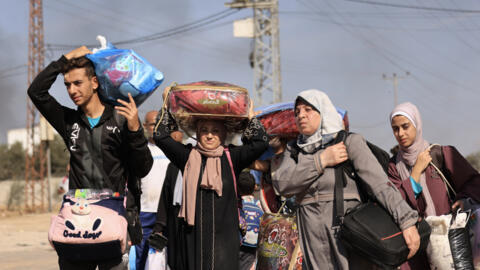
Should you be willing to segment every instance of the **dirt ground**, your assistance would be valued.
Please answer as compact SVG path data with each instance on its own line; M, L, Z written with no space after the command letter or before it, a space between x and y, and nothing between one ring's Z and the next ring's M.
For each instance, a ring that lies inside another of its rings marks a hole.
M49 270L58 269L56 252L50 245L47 238L48 229L50 224L50 219L53 213L39 214L25 214L21 215L17 213L2 213L0 216L0 269L5 270L19 270L34 269Z

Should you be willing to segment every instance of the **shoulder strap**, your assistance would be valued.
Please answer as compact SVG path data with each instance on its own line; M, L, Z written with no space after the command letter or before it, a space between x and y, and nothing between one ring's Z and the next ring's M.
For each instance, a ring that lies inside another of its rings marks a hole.
M455 198L456 196L456 192L445 176L443 172L444 170L444 159L442 149L440 145L438 144L432 144L429 148L431 148L430 153L432 159L430 162L430 166L431 164L440 176L444 183L448 194L450 198Z
M344 212L344 202L343 200L344 196L343 188L344 188L343 184L345 181L345 177L343 169L343 166L337 166L335 169L335 179L334 194L335 212L335 216L334 227L337 227L343 224Z
M234 170L232 161L228 146L227 148L226 146L224 149L224 150L226 154L227 158L228 159L231 170L232 175L234 182L234 186L236 197L238 198L237 186L235 173Z
M339 164L334 167L335 173L334 199L335 207L335 216L334 227L338 227L343 223L344 211L344 200L343 202L344 194L343 189L346 184L346 180L344 172L345 162ZM343 141L345 143L346 139L349 134L343 130L338 133L335 139L334 144L339 143Z
M432 159L432 163L442 171L444 171L444 159L443 155L442 148L440 145L436 144L433 144L429 147L431 148L430 153L430 155Z

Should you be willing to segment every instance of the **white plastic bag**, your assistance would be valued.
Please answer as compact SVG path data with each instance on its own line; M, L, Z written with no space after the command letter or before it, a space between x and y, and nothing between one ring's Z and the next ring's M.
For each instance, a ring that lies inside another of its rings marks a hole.
M431 269L442 270L448 270L455 269L455 264L453 259L449 236L449 231L452 230L465 228L471 214L468 212L457 212L455 219L452 223L452 214L437 216L430 216L425 219L431 228L430 241L426 251Z
M167 252L165 247L161 252L152 248L149 248L147 260L145 266L145 270L168 270L170 269L167 264Z

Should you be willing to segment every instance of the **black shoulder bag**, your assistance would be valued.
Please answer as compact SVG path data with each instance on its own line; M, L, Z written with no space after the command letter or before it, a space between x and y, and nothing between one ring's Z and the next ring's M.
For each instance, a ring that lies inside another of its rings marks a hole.
M335 187L334 191L336 212L336 225L339 229L339 238L348 250L366 258L381 267L388 269L394 268L405 262L409 253L409 250L403 237L402 232L389 213L378 203L371 199L371 196L362 196L370 198L365 202L352 209L349 209L344 216L344 210L343 189L346 183L345 172L345 166L349 163L345 162L335 167ZM430 232L430 228L427 222L423 220L416 224L421 238L421 244L418 252L426 248L429 240ZM360 191L362 184L358 176L354 176ZM348 137L344 135L343 141Z

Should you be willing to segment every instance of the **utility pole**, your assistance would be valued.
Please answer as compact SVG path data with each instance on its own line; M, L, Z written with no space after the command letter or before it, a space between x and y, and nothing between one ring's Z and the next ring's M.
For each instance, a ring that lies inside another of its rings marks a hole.
M278 4L278 0L237 0L231 3L224 4L231 8L252 8L254 13L253 20L254 31L253 32L254 44L253 61L255 94L257 99L257 105L276 103L282 101L281 79L280 66L279 35ZM264 93L271 92L272 98L267 103Z
M45 175L45 157L42 145L36 147L35 143L39 130L35 128L36 124L37 112L36 108L27 96L27 121L26 125L27 135L25 154L25 182L24 197L26 211L44 210L45 188L44 173ZM40 72L44 65L44 55L45 51L44 44L43 17L42 0L29 0L29 36L28 59L28 85L30 85L36 75ZM36 182L40 182L40 199L38 199L35 189ZM40 200L40 206L36 203Z
M405 76L397 76L397 74L395 73L393 73L392 77L388 77L387 75L383 74L382 73L382 78L385 80L389 80L393 81L394 89L394 107L398 105L398 80L400 79L404 79L411 74L407 71L405 74Z

